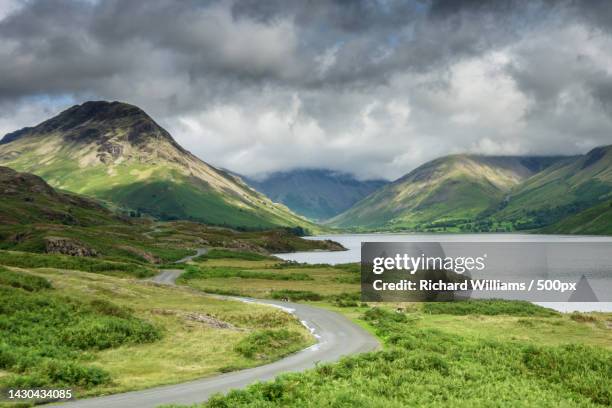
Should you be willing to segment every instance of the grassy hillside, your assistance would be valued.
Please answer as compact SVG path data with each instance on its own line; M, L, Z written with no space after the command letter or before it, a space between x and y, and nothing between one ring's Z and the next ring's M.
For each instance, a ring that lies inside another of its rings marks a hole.
M342 246L330 241L304 240L295 235L296 231L285 228L277 228L272 230L241 232L226 228L208 226L190 221L174 222L157 222L141 217L120 216L92 200L75 194L58 192L37 176L0 167L0 260L11 266L24 267L37 267L82 268L87 271L144 277L154 273L153 265L177 260L193 253L194 249L206 246L247 249L256 253L283 252L320 249L341 250Z
M592 150L585 155L564 160L557 163L530 178L513 190L500 210L493 216L497 219L513 221L520 228L537 228L554 223L611 198L612 194L612 145L597 148ZM564 229L563 225L571 226L571 221L567 224L559 224L558 232L572 232ZM606 233L612 233L611 229Z
M317 231L316 226L295 215L284 206L273 203L264 196L250 188L239 179L205 163L178 145L168 133L137 107L117 102L88 102L73 107L32 128L25 128L5 136L0 143L0 163L20 171L33 173L42 177L53 187L109 201L124 207L164 219L190 219L216 225L250 228L269 228L275 226L301 226Z
M262 180L247 179L248 183L256 189L264 193L274 201L284 204L294 212L314 220L324 220L332 217L346 210L361 199L388 182L381 180L372 180L360 181L350 175L329 170L311 169L272 173Z
M20 173L5 167L0 167L0 223L5 224L25 224L51 222L61 223L67 225L75 225L90 226L114 223L128 223L126 219L118 216L94 201L78 195L57 192L40 178L29 173Z
M607 201L571 216L567 217L556 223L550 226L543 228L540 232L547 233L581 234L583 235L612 235L612 201Z
M354 227L368 229L407 229L418 230L457 225L476 218L497 208L513 188L535 173L555 162L559 158L519 157L491 157L468 155L452 155L426 163L403 177L371 194L347 211L330 220L329 224L338 227Z
M77 396L113 393L190 380L265 363L302 348L314 341L309 333L295 318L275 308L216 299L178 288L161 286L145 282L62 268L24 268L4 267L0 258L0 387L27 388L71 388ZM251 350L252 338L258 338L256 351ZM265 340L274 335L274 343Z

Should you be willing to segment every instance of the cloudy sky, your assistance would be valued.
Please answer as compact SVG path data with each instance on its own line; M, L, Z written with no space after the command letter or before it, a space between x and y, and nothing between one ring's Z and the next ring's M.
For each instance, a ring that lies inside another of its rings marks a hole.
M139 105L174 135L178 142L206 161L250 176L293 168L322 167L351 172L362 178L377 177L396 178L428 160L448 153L469 152L492 154L582 154L594 146L612 143L612 8L608 1L495 1L483 6L479 0L451 1L333 1L305 0L187 1L153 0L22 1L0 0L0 134L36 124L72 105L89 100L117 100Z

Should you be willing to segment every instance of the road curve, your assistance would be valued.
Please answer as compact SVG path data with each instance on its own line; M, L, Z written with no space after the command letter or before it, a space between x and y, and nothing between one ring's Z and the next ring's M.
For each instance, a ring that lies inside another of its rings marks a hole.
M143 390L73 401L60 405L73 408L109 408L155 407L162 404L191 404L204 401L217 392L225 392L235 388L243 388L252 383L272 379L281 373L301 371L314 367L316 363L337 361L342 356L370 351L379 348L379 343L376 338L357 325L337 313L323 309L306 305L279 301L231 297L222 297L226 299L263 304L281 308L292 313L309 328L318 341L315 345L273 363L261 366L179 384L163 386ZM162 284L173 285L182 270L162 270L152 281ZM184 262L205 252L205 250L198 250L198 254L183 259Z

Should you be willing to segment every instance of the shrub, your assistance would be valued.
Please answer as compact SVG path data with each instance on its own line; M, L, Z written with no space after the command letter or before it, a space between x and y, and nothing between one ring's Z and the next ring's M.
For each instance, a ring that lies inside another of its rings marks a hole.
M4 268L0 267L0 285L4 285L23 289L31 292L51 288L51 283L47 280L41 277L24 273L11 271Z
M432 302L423 304L423 312L431 314L466 315L474 314L485 315L504 315L527 316L559 316L558 312L531 303L526 301L515 301L494 299L490 300L472 300L448 302Z
M231 278L236 277L244 279L258 279L269 280L292 281L307 281L314 279L305 273L298 273L284 274L271 272L251 270L243 270L239 268L227 267L221 267L203 268L190 265L185 268L186 272L180 277L180 280L185 281L195 279Z
M264 330L256 331L250 334L239 342L235 347L235 351L248 358L261 360L265 360L278 353L278 351L294 343L299 342L302 338L301 334L286 329L274 330L266 329Z
M99 273L111 273L122 272L133 276L142 278L152 276L155 271L142 265L134 263L108 261L92 258L45 254L31 253L24 253L8 251L0 251L0 264L8 266L12 266L26 268L52 268L76 270Z
M83 358L82 350L96 350L120 345L154 341L161 337L160 331L154 326L133 316L130 311L105 300L97 300L86 302L60 295L51 290L46 289L30 292L9 286L0 286L0 368L14 374L0 378L0 386L41 387L76 386L86 388L110 381L110 375L101 369L80 364Z
M112 316L105 316L103 317L94 317L80 320L76 325L66 328L63 332L62 340L69 346L83 350L90 349L95 349L100 350L119 346L128 343L148 343L162 338L159 330L149 323L135 319L125 319Z
M207 253L193 259L199 261L204 261L208 259L230 259L247 260L254 261L274 259L273 257L253 252L222 249L210 249Z
M311 291L293 290L279 290L277 291L272 291L270 295L273 299L277 299L282 300L286 299L290 301L298 301L302 300L309 301L318 301L324 298L319 294Z

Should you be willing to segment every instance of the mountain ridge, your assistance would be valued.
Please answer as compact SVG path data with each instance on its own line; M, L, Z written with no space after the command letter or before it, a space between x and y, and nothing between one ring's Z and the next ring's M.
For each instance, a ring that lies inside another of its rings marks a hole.
M370 193L388 182L384 180L367 180L361 181L347 173L326 169L304 169L276 172L269 174L264 178L260 180L252 178L243 177L248 184L265 194L274 201L282 203L295 212L314 220L322 220L330 218L342 212Z
M469 154L453 154L427 162L368 196L343 213L329 220L329 225L342 228L417 230L435 230L436 226L441 227L450 227L473 221L488 213L494 213L504 202L514 189L532 177L561 162L574 159L578 156L489 156Z
M188 219L216 225L250 228L267 228L277 226L302 226L315 230L316 226L294 214L284 206L274 203L248 186L239 178L209 165L180 146L169 133L138 107L120 102L90 101L70 108L36 126L22 129L5 136L0 144L0 164L22 171L39 175L53 187L105 200L164 219Z

